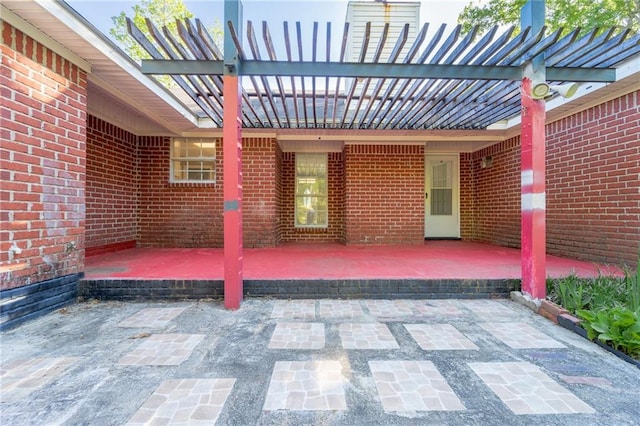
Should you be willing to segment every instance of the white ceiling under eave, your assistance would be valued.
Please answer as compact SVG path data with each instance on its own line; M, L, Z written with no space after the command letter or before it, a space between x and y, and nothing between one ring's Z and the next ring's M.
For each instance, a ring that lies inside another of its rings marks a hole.
M172 134L179 135L197 130L198 126L198 117L179 100L163 87L140 72L139 66L132 61L119 49L93 26L65 3L45 0L2 0L2 19L15 26L15 19L23 20L18 24L30 36L88 71L87 112L118 126L137 135L163 135Z

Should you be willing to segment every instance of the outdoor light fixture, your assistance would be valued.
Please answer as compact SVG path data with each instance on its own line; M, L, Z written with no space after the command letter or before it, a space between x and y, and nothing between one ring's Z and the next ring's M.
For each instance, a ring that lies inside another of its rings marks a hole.
M550 89L558 93L564 98L570 98L574 96L577 91L579 84L577 83L569 83L571 84L561 85L552 85L551 84Z
M541 83L536 83L532 88L531 94L534 99L543 99L549 95L550 91L550 86L545 82L539 82Z
M564 98L569 98L574 96L579 86L578 83L572 83L564 85L550 85L545 82L537 83L532 87L532 97L535 99L545 99L549 96L552 91L560 94Z

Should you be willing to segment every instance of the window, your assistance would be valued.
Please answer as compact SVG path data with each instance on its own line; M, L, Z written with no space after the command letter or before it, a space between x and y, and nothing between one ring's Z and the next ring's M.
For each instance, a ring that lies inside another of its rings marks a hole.
M217 139L205 138L174 138L172 141L171 154L171 182L197 182L214 183L216 178L215 169L216 146Z
M302 228L326 228L328 225L328 208L327 153L315 154L303 154L299 153L295 155L296 160L295 193L295 226Z
M452 182L452 161L440 161L439 164L432 166L432 177L431 200L431 215L441 215L452 216L453 195Z

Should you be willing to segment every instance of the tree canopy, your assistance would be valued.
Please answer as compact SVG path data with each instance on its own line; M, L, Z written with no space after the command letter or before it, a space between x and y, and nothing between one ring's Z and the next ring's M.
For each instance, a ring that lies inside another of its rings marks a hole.
M158 27L167 26L173 34L177 33L176 19L193 18L193 14L185 7L183 0L141 0L140 4L134 5L132 9L134 13L132 19L135 24L145 35L149 36L149 32L144 18L148 18ZM112 17L113 26L110 31L110 33L129 55L133 59L137 60L150 58L147 52L128 34L126 24L127 13L123 11L117 16Z
M150 19L157 28L167 27L174 36L178 38L176 20L190 19L194 17L193 13L186 7L183 0L140 0L140 3L133 6L133 15L132 19L136 26L152 41L145 19ZM150 55L128 34L126 22L127 13L123 10L119 15L111 17L114 26L110 29L110 33L132 59L139 61L143 59L150 59ZM221 50L223 34L221 25L217 22L208 29ZM158 76L158 80L168 87L173 87L175 84L170 76Z
M640 0L546 0L546 25L552 31L562 28L566 30L572 30L578 28L588 31L598 28L627 27L640 32ZM479 25L482 33L496 25L512 25L519 26L521 8L529 0L496 0L482 1L474 0L464 8L458 19L464 30L469 31L474 25Z

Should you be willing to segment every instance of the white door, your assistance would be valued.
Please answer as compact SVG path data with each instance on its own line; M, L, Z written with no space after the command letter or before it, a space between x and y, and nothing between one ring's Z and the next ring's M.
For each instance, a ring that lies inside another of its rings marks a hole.
M425 158L425 238L460 238L459 212L459 155L439 155L427 154Z

